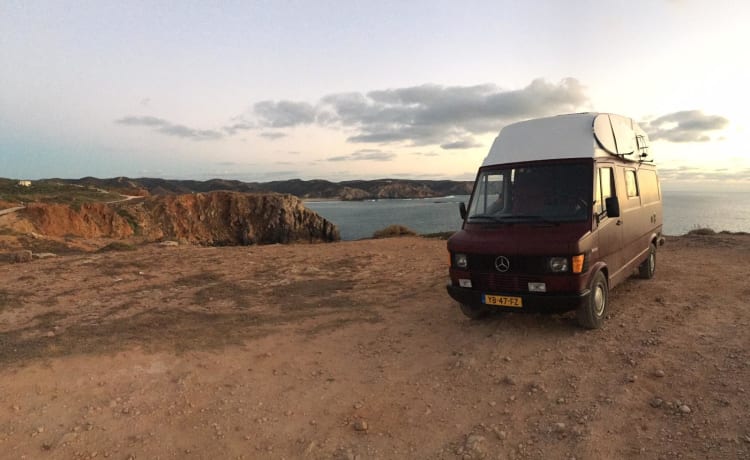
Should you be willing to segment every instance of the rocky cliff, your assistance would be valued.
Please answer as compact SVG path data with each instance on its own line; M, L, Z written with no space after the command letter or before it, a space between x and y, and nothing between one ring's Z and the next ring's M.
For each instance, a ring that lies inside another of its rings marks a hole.
M339 232L336 226L303 206L302 202L294 196L277 194L254 194L221 191L217 192L178 195L155 196L114 204L92 203L74 207L57 204L31 204L23 212L41 234L59 237L65 236L121 238L136 237L150 241L173 239L208 245L237 245L283 243L300 241L311 242L335 241L339 239Z

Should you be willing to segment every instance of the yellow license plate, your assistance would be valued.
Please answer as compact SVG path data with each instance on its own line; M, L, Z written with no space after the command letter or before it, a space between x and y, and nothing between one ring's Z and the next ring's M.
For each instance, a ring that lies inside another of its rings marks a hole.
M492 305L496 306L509 307L522 308L522 298L520 297L503 296L491 295L484 295L484 303L487 305Z

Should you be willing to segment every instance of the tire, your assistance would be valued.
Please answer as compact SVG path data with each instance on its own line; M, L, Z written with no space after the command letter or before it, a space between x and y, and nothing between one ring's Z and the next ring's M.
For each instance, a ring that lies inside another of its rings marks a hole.
M487 316L488 312L486 308L479 306L475 306L463 304L460 304L460 308L463 314L469 318L473 320L478 320L483 318Z
M603 273L599 271L593 277L590 287L590 294L585 302L578 307L577 314L577 319L580 326L587 329L598 329L603 323L608 303L608 286L607 281Z
M639 267L639 277L643 279L649 279L653 278L655 272L656 264L656 248L655 244L651 243L649 249L649 253L647 258L643 261Z

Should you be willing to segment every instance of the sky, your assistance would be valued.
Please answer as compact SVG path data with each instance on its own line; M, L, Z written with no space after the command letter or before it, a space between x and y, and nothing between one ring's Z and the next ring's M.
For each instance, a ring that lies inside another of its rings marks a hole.
M472 180L498 131L507 124L536 117L586 111L619 113L635 119L651 137L652 149L664 188L685 189L750 190L750 63L745 50L750 39L750 2L673 0L583 1L279 1L30 1L0 0L0 176L19 179L101 177L220 178L259 181L299 178L333 180L388 178Z

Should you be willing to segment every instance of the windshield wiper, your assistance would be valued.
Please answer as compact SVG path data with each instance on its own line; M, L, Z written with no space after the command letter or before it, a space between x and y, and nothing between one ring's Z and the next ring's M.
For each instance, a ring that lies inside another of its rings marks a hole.
M502 218L513 219L527 219L541 222L545 223L558 225L560 223L559 221L551 220L543 216L537 215L515 214L509 216L505 216Z

